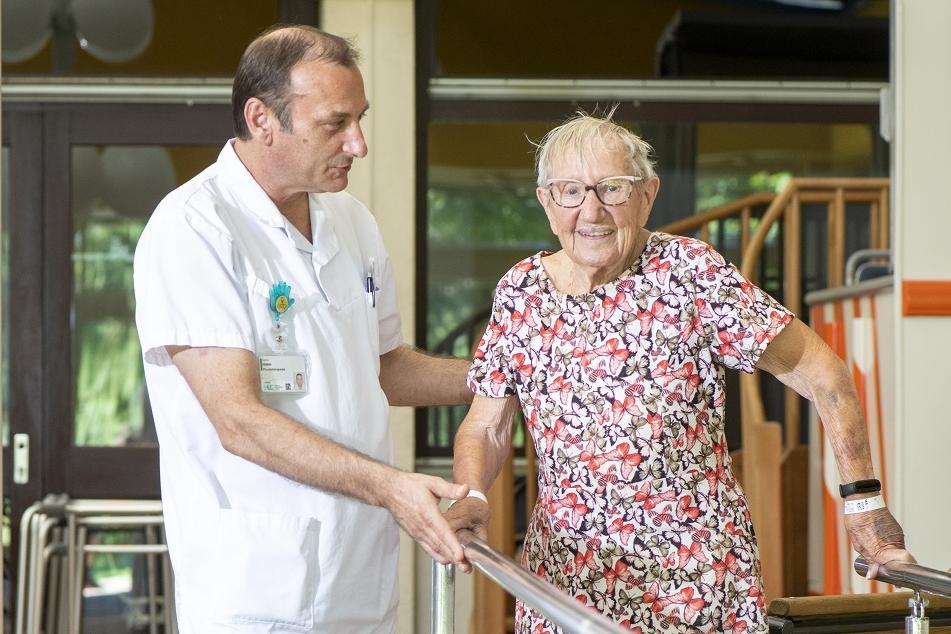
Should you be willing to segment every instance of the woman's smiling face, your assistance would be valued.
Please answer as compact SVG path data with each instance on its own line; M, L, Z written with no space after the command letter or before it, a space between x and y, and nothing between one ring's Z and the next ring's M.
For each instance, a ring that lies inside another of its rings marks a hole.
M634 257L640 230L646 224L659 184L659 180L655 177L637 181L628 201L615 205L606 205L599 199L594 190L588 190L581 205L567 209L558 204L547 186L537 187L537 197L545 209L552 230L568 258L592 279L609 280L629 266ZM623 152L608 145L586 157L570 155L552 163L551 179L572 179L591 187L607 178L617 176L643 176L635 173L629 157Z

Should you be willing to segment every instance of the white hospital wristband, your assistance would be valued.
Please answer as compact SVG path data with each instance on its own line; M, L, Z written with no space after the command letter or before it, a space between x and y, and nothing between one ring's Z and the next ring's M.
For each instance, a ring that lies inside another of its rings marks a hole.
M488 504L488 501L486 495L480 491L471 488L466 497L470 497L479 499Z
M859 500L848 500L844 502L844 514L854 514L866 512L883 508L886 506L883 496L881 494Z
M486 495L480 491L471 489L467 495L466 498L470 497L479 499L488 504L488 502ZM450 509L453 505L462 500L454 500L448 505Z

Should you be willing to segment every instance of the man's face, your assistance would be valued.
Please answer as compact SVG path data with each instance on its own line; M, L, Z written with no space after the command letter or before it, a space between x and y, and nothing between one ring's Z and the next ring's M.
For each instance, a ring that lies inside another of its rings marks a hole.
M290 130L284 130L277 126L271 156L287 189L308 192L336 192L344 190L348 183L348 174L354 159L366 156L368 149L359 123L369 107L366 97L361 73L355 68L349 68L332 63L311 61L298 64L291 72L290 100L288 106L292 124Z

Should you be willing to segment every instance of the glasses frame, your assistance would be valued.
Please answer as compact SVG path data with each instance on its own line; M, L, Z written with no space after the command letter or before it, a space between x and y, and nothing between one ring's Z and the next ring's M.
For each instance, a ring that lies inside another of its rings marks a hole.
M553 202L562 208L571 209L579 207L583 205L586 199L588 191L594 191L596 198L603 204L609 206L616 206L624 204L628 201L633 193L633 187L626 200L615 203L608 203L602 199L597 190L598 186L607 181L616 180L626 180L635 184L645 178L641 176L619 175L603 178L593 185L588 184L576 179L559 178L547 179L545 185ZM575 205L564 205L553 195L552 186L556 183L576 183L584 186L584 194L580 202Z

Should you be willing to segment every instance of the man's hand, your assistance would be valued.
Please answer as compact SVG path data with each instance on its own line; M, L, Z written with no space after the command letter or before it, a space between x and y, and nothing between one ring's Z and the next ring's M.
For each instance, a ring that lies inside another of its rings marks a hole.
M479 539L487 540L487 528L490 517L489 505L480 499L472 497L468 497L453 504L445 513L445 517L451 529L457 532L464 529L471 530ZM459 566L462 571L468 573L472 571L472 565L465 559Z
M391 513L398 524L416 541L420 544L432 558L442 564L452 564L463 565L465 560L462 546L439 509L439 502L441 498L457 500L465 497L470 489L466 484L454 484L437 477L423 474L402 472L397 471L389 481L386 494L380 504Z
M903 530L887 508L875 509L877 510L844 515L844 521L852 546L870 563L867 578L874 579L880 565L895 561L915 563L915 559L905 548Z

